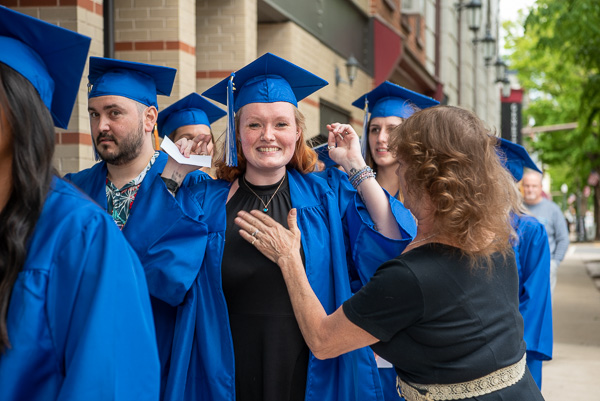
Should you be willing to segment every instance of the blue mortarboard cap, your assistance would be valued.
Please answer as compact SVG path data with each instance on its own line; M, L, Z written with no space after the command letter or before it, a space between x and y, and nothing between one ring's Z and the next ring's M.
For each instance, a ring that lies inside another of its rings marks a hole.
M205 96L227 106L228 123L226 139L225 160L228 166L237 166L237 154L235 142L234 115L240 108L249 103L262 103L287 102L297 106L299 101L328 84L328 82L306 70L271 53L266 54L232 74L228 77L207 90L202 94Z
M157 94L169 96L171 92L177 70L173 68L128 61L97 57L90 57L89 76L88 74L89 88L88 98L113 95L125 97L146 105L158 108L157 99Z
M385 81L370 92L362 96L351 104L364 110L368 103L368 111L371 115L371 118L395 116L402 118L409 118L414 112L413 105L421 109L432 107L440 103L436 100L387 81Z
M328 143L326 142L322 144L312 148L317 154L319 160L323 162L324 163L326 168L337 166L337 163L330 158L329 154Z
M162 137L169 135L181 126L192 125L205 125L209 126L214 122L225 116L228 113L196 93L191 93L163 110L158 115L157 123L159 135Z
M91 40L90 38L77 33L20 13L0 5L0 61L12 68L23 76L32 84L51 113L55 127L67 129L68 124L79 88L82 74L84 69Z
M542 173L542 171L537 167L524 147L520 145L507 140L503 138L498 138L498 148L501 160L505 168L509 170L517 182L520 181L523 175L524 167L529 168Z
M269 103L283 101L291 103L297 106L297 102L325 86L328 82L306 70L271 53L267 53L234 73L233 77L234 93L234 111L249 103ZM227 104L227 86L232 77L228 77L205 91L203 95L220 103Z
M366 157L368 120L371 118L396 116L402 118L409 118L415 111L414 106L423 109L434 106L440 103L436 100L387 81L385 81L374 89L354 101L352 105L365 111L365 116L363 124L363 133L361 143L363 157Z

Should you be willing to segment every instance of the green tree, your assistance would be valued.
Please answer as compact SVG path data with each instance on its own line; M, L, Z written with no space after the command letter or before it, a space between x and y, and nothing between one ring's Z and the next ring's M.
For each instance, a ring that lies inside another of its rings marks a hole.
M521 36L518 22L504 24L507 33L506 48L512 51L510 58L510 67L516 69L521 86L527 90L532 99L524 113L524 122L532 116L537 126L576 122L579 126L575 130L549 132L538 135L530 144L553 176L565 178L570 188L577 189L579 194L593 171L600 171L600 148L598 126L600 114L600 2L596 0L537 0L527 16L522 15L521 25L525 28ZM600 210L600 184L592 182L594 189L594 210L597 223ZM556 180L553 184L553 191L557 191L563 182ZM598 229L595 237L600 237Z

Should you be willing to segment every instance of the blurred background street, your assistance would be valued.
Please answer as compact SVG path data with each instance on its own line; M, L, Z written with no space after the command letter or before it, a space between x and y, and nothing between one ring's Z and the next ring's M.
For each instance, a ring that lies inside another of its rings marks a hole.
M542 392L547 401L600 400L600 242L595 243L572 243L565 259L558 270L558 276L553 305L554 344L553 361L544 362Z

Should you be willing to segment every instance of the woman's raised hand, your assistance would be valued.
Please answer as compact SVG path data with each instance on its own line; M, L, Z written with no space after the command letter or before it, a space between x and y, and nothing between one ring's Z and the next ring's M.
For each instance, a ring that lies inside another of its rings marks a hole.
M326 126L329 132L328 139L328 145L329 155L332 160L343 167L346 172L350 172L353 169L359 170L365 166L366 164L362 156L359 137L351 125L338 123L333 123Z

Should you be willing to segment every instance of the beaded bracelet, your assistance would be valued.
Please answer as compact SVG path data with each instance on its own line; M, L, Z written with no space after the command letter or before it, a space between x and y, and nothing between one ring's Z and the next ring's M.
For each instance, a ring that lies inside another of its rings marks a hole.
M350 177L349 178L351 184L356 190L360 184L366 179L375 177L375 173L373 171L369 166L365 166L364 168L358 171Z
M375 178L375 173L373 172L369 172L371 173L364 173L360 175L358 179L352 182L353 187L356 189L358 189L359 185L365 180L369 178Z
M351 175L349 175L349 181L351 181L351 182L359 175L365 172L371 171L372 173L372 169L367 165L366 166L359 170L355 172Z
M371 168L368 165L363 168L357 171L349 177L349 181L352 183L356 181L363 175L367 173L371 173L373 172Z

